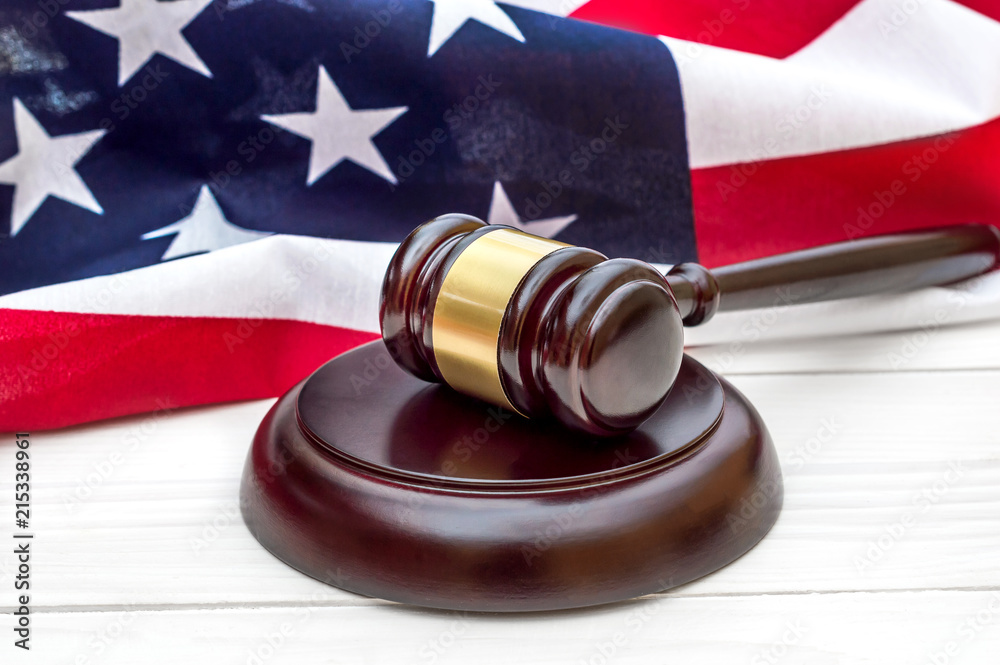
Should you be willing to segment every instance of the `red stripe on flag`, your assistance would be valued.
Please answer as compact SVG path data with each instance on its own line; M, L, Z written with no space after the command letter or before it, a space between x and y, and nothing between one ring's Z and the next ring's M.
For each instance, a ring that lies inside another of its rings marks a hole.
M678 1L648 0L592 0L570 15L575 18L653 35L662 35L779 58L786 57L805 46L827 30L860 0L815 0L809 3L798 0L688 0Z
M861 0L814 0L810 2L799 0L681 0L666 2L662 0L592 0L570 14L574 18L652 35L661 35L778 58L783 58L806 46L857 4ZM995 0L956 0L956 2L1000 22L1000 4ZM920 6L900 1L899 7Z
M956 2L995 20L1000 21L1000 4L995 0L956 0Z
M265 398L280 395L328 359L345 350L378 337L372 333L289 320L244 320L213 318L100 315L13 310L0 310L0 432L52 428L129 414L226 401Z
M871 234L970 222L1000 223L1000 160L1000 119L986 124L947 135L871 147L747 164L692 170L692 184L696 234L701 262L714 266Z

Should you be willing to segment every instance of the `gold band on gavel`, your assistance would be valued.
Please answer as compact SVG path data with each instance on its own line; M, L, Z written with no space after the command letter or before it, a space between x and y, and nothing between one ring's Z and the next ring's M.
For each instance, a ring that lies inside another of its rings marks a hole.
M510 402L502 386L499 369L498 350L500 332L507 307L520 281L540 259L558 249L569 245L508 229L498 229L478 237L457 258L445 276L435 303L432 324L432 344L438 367L444 380L457 390L511 410L518 411Z

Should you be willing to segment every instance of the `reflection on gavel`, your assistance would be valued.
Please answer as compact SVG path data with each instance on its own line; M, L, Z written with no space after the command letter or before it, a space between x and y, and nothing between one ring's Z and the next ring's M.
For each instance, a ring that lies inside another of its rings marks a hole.
M396 363L423 380L445 383L459 391L532 418L551 416L571 429L597 436L614 436L634 430L661 405L675 381L683 355L683 325L697 325L710 319L715 312L823 301L951 283L989 271L1000 261L1000 233L992 226L972 224L859 239L708 270L698 264L681 263L664 275L645 262L622 258L610 259L598 252L536 236L460 214L448 214L417 227L399 247L388 268L383 285L380 311L382 335Z

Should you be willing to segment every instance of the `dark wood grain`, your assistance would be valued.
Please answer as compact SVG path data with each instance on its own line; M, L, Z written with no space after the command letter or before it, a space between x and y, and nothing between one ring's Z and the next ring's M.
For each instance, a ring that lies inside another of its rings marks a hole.
M663 275L647 263L629 259L611 259L590 249L566 246L543 258L525 275L510 299L498 341L497 362L505 393L518 412L535 419L557 419L563 426L592 435L614 436L631 431L657 409L671 387L680 363L683 333L677 306ZM417 228L394 255L384 281L380 309L383 336L397 362L414 375L429 381L445 382L437 365L431 330L437 293L451 266L468 246L483 235L505 227L490 225L463 215L445 215Z
M260 426L247 460L240 493L244 519L255 537L281 560L313 577L360 594L438 608L491 611L552 610L614 602L680 585L732 562L760 540L776 520L782 500L781 474L771 440L758 414L734 388L688 357L681 363L676 390L643 425L629 436L603 441L548 424L513 417L441 386L429 385L397 368L382 342L374 342L337 357L278 401Z
M504 396L518 412L534 419L554 418L569 429L608 438L630 432L654 412L672 387L683 349L682 325L697 325L710 320L716 311L781 306L905 290L954 282L994 269L1000 259L1000 235L994 227L972 224L865 238L709 270L690 262L673 267L665 277L649 264L629 259L610 259L591 249L564 246L541 259L523 278L508 302L499 336L496 361ZM383 336L399 365L424 380L444 382L436 362L431 332L437 295L451 266L475 240L500 228L465 215L445 215L417 228L396 252L384 281L381 307Z
M863 238L712 269L721 293L720 311L726 311L789 305L911 290L924 287L947 284L970 278L995 268L1000 260L1000 233L990 225L968 224L935 229L921 230Z
M307 574L350 591L406 603L458 610L517 611L562 609L612 602L667 589L712 572L741 556L767 533L780 511L783 482L774 449L760 416L732 386L682 354L681 321L691 326L709 319L715 310L792 304L953 282L995 268L1000 244L996 230L974 226L903 234L825 247L711 271L690 263L675 267L665 279L648 264L571 247L557 249L538 261L519 282L501 323L497 360L505 391L531 420L424 381L441 381L431 334L435 297L448 270L467 245L495 229L471 217L450 214L418 229L402 245L386 275L381 308L384 339L336 357L279 400L258 428L240 485L243 517L254 536L280 559Z

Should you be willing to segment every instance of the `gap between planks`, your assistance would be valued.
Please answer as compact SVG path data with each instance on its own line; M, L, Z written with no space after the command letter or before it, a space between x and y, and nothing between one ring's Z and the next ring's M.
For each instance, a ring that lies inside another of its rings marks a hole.
M253 610L291 609L300 608L347 609L362 607L401 607L423 612L442 613L466 612L484 616L498 615L515 617L520 616L526 617L567 612L584 612L617 607L641 601L671 598L675 600L741 598L765 598L787 596L834 596L843 595L918 594L947 592L952 593L984 593L1000 591L1000 586L969 586L965 587L933 587L911 588L792 590L753 592L713 592L688 594L669 591L655 593L607 604L561 610L530 612L481 612L430 608L374 598L360 598L356 601L343 600L306 602L301 600L271 601L248 603L193 603L189 602L171 603L126 603L116 604L32 606L32 612L38 614L112 613L126 610L132 612L153 612ZM0 613L12 613L15 607L0 605Z

